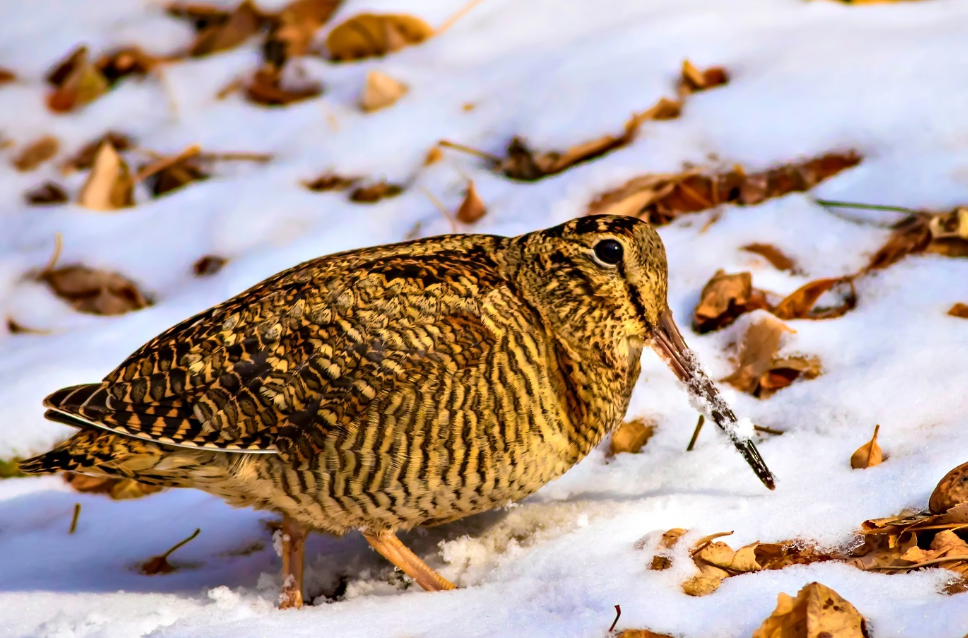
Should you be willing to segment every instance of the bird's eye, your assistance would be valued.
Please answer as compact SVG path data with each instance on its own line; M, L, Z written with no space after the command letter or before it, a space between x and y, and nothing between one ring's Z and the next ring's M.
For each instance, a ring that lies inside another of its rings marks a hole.
M597 260L604 265L614 266L621 262L623 257L623 248L622 244L615 240L611 239L607 239L601 241L594 246L594 253Z

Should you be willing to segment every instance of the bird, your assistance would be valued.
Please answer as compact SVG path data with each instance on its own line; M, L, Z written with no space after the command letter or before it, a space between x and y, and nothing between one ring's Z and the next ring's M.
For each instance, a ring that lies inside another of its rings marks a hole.
M372 547L428 592L455 588L400 541L397 532L453 521L523 499L573 467L623 422L646 346L658 354L726 434L766 486L774 489L773 475L679 332L667 302L668 268L664 244L651 224L630 216L595 215L514 237L479 234L453 234L348 251L306 261L178 324L143 345L100 382L63 388L45 398L46 418L78 429L69 439L19 466L27 474L70 472L135 480L153 486L201 489L234 505L282 514L282 608L301 607L305 537L312 530L339 535L358 530Z

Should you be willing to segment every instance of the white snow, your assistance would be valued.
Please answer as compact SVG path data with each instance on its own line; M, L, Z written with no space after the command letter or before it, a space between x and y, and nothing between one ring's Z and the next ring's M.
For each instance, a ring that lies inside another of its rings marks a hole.
M254 108L236 95L219 102L214 93L256 65L257 45L170 66L159 79L131 80L77 113L56 116L45 109L43 72L81 41L97 52L133 42L160 54L186 45L193 37L186 24L164 16L160 0L38 0L0 5L0 63L23 78L0 88L0 137L13 142L0 159L0 314L50 335L0 334L0 459L43 451L70 431L42 419L42 396L67 384L97 380L157 332L294 263L338 250L402 240L419 221L424 237L450 228L418 186L457 207L468 175L475 180L489 213L469 231L517 235L580 215L594 195L645 172L678 172L686 162L719 170L740 163L750 172L836 150L856 149L865 160L816 189L827 198L941 209L968 202L968 1L942 0L861 6L802 0L484 1L442 36L381 59L338 65L306 58L302 70L327 86L323 97L281 109ZM817 579L836 590L870 619L878 638L961 638L968 629L968 594L943 596L944 570L886 576L830 563L734 577L709 597L687 598L678 585L693 572L683 553L669 571L646 570L657 535L670 527L687 527L695 537L731 529L733 547L757 540L812 539L830 546L847 543L861 521L924 505L933 486L952 467L968 460L968 322L944 315L953 302L968 302L968 261L925 255L857 281L858 308L835 321L793 321L782 352L819 356L824 374L761 401L735 392L727 395L738 416L787 432L757 443L780 485L768 493L715 428L705 428L694 451L684 452L697 417L685 392L659 358L648 352L628 416L653 418L660 427L641 454L606 458L601 450L518 506L403 536L408 545L462 589L433 595L418 591L354 534L338 539L313 535L307 545L306 593L316 604L295 612L275 610L282 575L264 513L233 509L198 491L170 491L131 503L72 493L57 477L0 480L0 636L58 638L325 636L603 636L621 604L620 628L644 627L689 638L747 637L774 608L777 596ZM670 257L670 302L687 340L712 378L723 378L751 316L718 333L697 337L687 327L700 290L716 269L752 270L756 286L784 294L812 279L855 272L884 241L888 231L835 217L801 194L746 208L729 208L703 233L713 211L692 215L660 229ZM220 167L219 177L153 201L139 191L137 208L98 214L72 205L45 209L24 206L23 192L51 178L76 193L85 176L59 177L57 163L108 129L122 130L157 152L172 153L198 142L206 151L272 152L273 162ZM473 158L448 151L444 161L421 169L424 154L442 137L499 154L514 133L541 149L559 149L619 130L629 115L671 95L684 57L701 67L721 64L731 73L730 85L692 96L678 120L645 124L635 144L537 183L516 183L494 175ZM148 309L113 318L77 314L23 275L45 264L59 231L65 240L62 262L115 269L137 280L158 302ZM313 194L298 184L327 170L411 184L402 196L370 206L349 203L343 193ZM440 25L463 0L349 0L331 24L363 10L406 12ZM388 110L364 116L355 105L367 71L377 69L407 84L411 91ZM59 156L31 173L18 173L8 162L21 147L46 133L62 140ZM878 424L887 462L862 472L849 469L848 458ZM783 274L739 247L754 242L772 243L799 261L803 274ZM200 527L202 534L171 556L180 571L148 578L136 567ZM190 265L206 253L231 259L215 277L196 279ZM77 533L67 535L74 502L83 504ZM327 605L342 580L346 594Z

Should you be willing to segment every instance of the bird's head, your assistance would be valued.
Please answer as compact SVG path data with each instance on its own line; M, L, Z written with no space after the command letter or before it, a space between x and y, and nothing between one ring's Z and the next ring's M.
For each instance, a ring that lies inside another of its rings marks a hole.
M582 217L548 229L523 235L512 240L508 254L513 263L514 279L524 295L543 317L556 337L569 351L614 369L625 370L636 364L644 346L650 346L705 407L708 414L727 434L763 482L772 489L773 478L752 443L737 432L736 418L683 340L667 304L668 270L665 250L659 235L651 225L634 217L602 215Z

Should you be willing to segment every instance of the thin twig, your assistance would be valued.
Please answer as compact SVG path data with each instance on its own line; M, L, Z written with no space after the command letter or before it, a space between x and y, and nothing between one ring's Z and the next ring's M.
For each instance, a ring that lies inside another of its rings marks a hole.
M622 613L620 605L616 604L615 606L616 614L615 618L608 631L610 633L613 631Z
M771 428L763 426L753 425L755 431L756 431L774 435L781 435L785 433L784 431Z
M435 206L448 221L454 234L459 232L455 221L453 217L441 201L426 188L420 185L419 189Z
M500 164L503 160L498 156L464 145L446 140L440 140L437 145L470 154L486 160L496 165Z
M199 155L201 151L199 144L192 144L179 153L175 155L164 157L152 162L139 171L132 181L137 184L157 173L169 168L179 162Z
M205 161L249 161L265 163L272 161L274 156L268 153L242 152L228 152L224 153L200 153L199 159Z
M435 35L439 35L443 33L451 27L461 18L474 8L477 5L484 1L482 0L471 0L469 3L450 16L441 26L436 29Z
M845 208L894 212L918 215L923 215L928 214L922 211L909 208L896 206L859 203L818 199L814 199L816 203L824 207Z
M55 232L55 244L54 249L47 263L38 276L38 279L41 279L54 269L60 257L63 247L63 238L61 232Z
M200 534L200 528L197 528L190 536L180 541L163 554L163 558L167 558L169 556L175 551L183 546L195 538Z
M692 451L696 442L700 432L704 423L704 415L700 414L697 424L695 428L691 439L687 447L687 451Z
M692 550L690 553L691 556L696 556L700 552L711 544L715 539L731 535L735 532L729 531L727 532L721 532L704 537L703 542Z
M69 530L69 534L74 534L76 530L79 516L81 511L81 503L75 503L73 510L73 514L71 524Z

